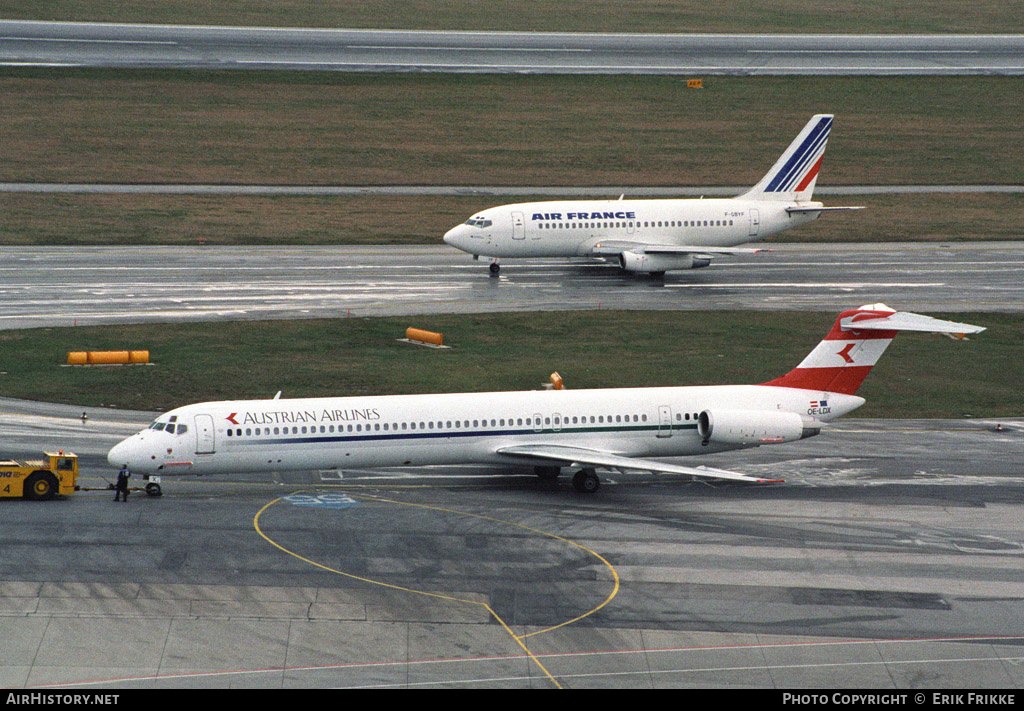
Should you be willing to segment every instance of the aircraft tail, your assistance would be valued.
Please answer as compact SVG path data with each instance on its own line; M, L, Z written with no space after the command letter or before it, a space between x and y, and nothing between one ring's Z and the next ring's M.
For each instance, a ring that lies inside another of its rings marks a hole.
M762 178L760 182L740 197L746 199L772 201L806 201L811 199L833 121L833 114L819 114L813 116L768 173Z
M828 334L794 370L779 378L766 382L761 385L785 387L853 395L889 344L899 331L913 331L939 333L961 338L968 334L979 333L986 328L943 320L908 312L897 312L882 304L874 304L841 313Z

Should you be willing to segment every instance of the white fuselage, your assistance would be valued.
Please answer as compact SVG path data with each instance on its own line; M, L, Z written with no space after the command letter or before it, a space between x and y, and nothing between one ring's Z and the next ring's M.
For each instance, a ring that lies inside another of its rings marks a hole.
M504 447L535 444L576 446L632 457L667 457L703 454L761 444L757 441L741 444L704 443L697 433L697 415L706 410L738 410L769 413L798 413L808 424L827 422L861 405L864 399L854 396L830 395L825 411L815 406L821 392L766 386L719 386L569 390L207 402L185 406L162 415L151 426L114 447L108 457L110 464L144 474L214 473L459 464L516 464L498 451Z
M820 213L813 211L787 212L787 208L797 206L796 202L727 198L723 199L692 199L553 201L503 205L476 213L470 220L449 230L443 238L447 244L474 255L496 258L532 257L591 257L600 243L619 242L651 245L731 247L765 238L816 219ZM800 203L803 208L821 203Z

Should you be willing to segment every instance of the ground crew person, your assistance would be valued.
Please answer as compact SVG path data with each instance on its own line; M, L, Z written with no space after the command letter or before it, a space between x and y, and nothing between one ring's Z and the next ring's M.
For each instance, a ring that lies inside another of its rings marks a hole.
M128 482L130 477L130 473L125 464L121 469L118 475L117 482L115 486L115 502L119 500L119 498L123 493L123 501L127 502L128 495L129 491L128 486Z

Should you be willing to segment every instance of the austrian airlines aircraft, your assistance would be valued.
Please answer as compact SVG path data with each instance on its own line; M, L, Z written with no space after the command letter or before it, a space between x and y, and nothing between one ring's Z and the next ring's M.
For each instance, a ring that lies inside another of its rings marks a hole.
M448 244L475 256L491 257L491 274L499 273L499 258L584 257L617 262L625 271L658 274L666 271L706 267L715 256L759 252L755 249L736 247L816 220L822 211L857 209L862 207L826 207L811 199L832 124L833 115L814 115L761 182L740 196L726 199L691 199L556 201L513 204L486 209L445 233L443 240Z
M757 482L765 480L728 470L663 462L656 458L698 455L798 440L818 433L823 426L866 402L854 393L899 330L962 334L983 332L984 328L899 311L877 304L841 313L827 336L792 372L760 385L742 385L441 394L206 402L177 408L159 417L150 427L114 446L107 457L110 464L144 474L213 473L468 464L533 466L537 475L553 479L563 467L578 467L572 482L579 491L593 492L600 486L595 468L672 473L704 478Z

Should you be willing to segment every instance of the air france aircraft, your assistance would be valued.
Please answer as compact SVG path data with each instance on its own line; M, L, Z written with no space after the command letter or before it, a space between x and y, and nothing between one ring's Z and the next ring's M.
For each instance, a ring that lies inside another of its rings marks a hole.
M724 199L672 199L557 201L510 204L484 210L444 234L445 243L475 256L491 257L490 273L499 273L499 258L581 257L617 262L624 271L661 275L666 271L706 267L715 256L757 252L757 249L736 247L816 220L823 211L857 209L862 207L826 207L811 200L834 116L822 114L813 117L761 181L740 196Z
M150 427L112 447L107 458L110 464L144 474L192 474L470 464L530 467L542 478L555 478L564 467L578 468L572 480L577 490L590 493L599 489L598 468L688 475L701 478L755 482L766 480L729 470L664 462L660 458L702 455L756 446L790 442L815 435L828 423L865 403L855 392L898 331L923 331L962 335L985 330L981 327L935 319L876 304L841 313L825 338L793 371L759 385L741 385L532 391L206 402L179 407L157 418Z

